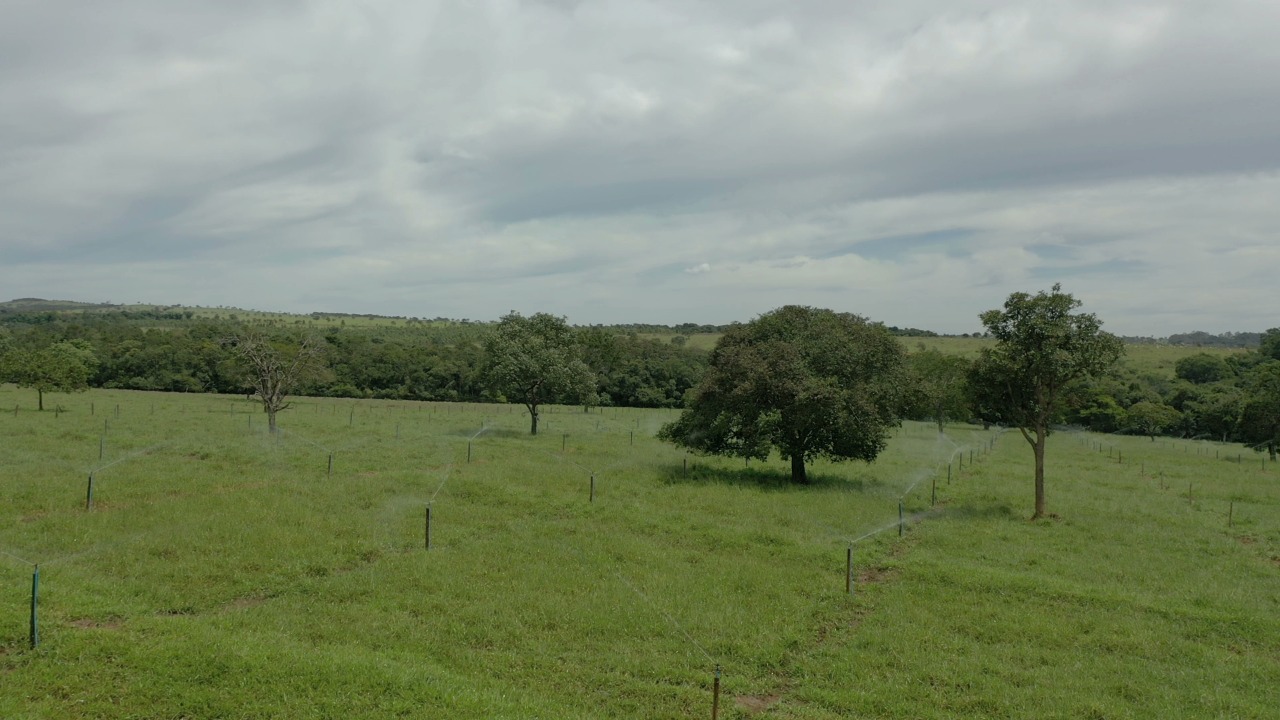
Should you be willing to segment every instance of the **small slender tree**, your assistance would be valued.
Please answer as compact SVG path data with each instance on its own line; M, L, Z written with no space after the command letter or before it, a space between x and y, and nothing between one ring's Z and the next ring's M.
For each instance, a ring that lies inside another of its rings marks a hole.
M1003 422L1017 427L1034 451L1035 506L1033 520L1047 515L1044 482L1046 440L1064 398L1079 380L1098 375L1111 367L1124 351L1122 340L1101 330L1101 323L1094 314L1071 312L1082 304L1055 284L1050 292L1040 292L1035 295L1019 292L1010 295L1002 308L981 313L980 318L997 343L994 348L984 348L970 371L970 385L980 417L991 422Z
M544 404L557 401L574 404L591 402L596 386L595 375L582 359L582 349L575 334L563 318L540 312L526 318L513 311L502 317L485 344L485 355L482 375L490 388L504 397L524 404L530 413L531 435L537 435L540 407Z
M268 416L268 426L271 433L277 432L277 414L291 406L287 398L297 390L302 384L318 377L325 370L324 353L325 347L321 342L309 337L295 343L274 340L254 330L245 330L228 341L241 365L247 383L262 402L264 411Z

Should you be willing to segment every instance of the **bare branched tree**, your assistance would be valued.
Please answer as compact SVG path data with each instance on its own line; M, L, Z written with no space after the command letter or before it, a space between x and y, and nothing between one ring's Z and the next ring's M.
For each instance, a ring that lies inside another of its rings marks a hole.
M297 344L278 342L254 331L245 331L228 340L238 358L244 365L247 383L254 388L254 393L263 403L264 412L268 415L269 430L274 434L277 430L277 413L288 408L292 404L286 399L303 383L320 375L325 369L323 342L307 337Z

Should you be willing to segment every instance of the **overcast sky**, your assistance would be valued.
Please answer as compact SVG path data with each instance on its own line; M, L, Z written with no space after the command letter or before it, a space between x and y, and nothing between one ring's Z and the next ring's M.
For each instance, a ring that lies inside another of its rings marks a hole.
M565 314L572 323L736 321L793 302L853 312L890 324L961 333L980 329L977 313L999 306L1011 291L1038 291L1059 282L1117 333L1155 335L1192 330L1259 330L1280 325L1280 2L1236 0L1143 3L796 0L396 0L387 2L260 0L5 0L0 28L0 296L486 319L511 311Z

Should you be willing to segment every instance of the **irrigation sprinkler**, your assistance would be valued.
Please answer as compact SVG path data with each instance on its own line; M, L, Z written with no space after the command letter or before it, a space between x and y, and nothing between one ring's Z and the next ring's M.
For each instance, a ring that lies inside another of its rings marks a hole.
M903 502L900 500L898 504L898 512L899 516L898 529L898 533L899 537L902 537L904 532L904 519Z
M936 505L936 475L931 475L931 507Z
M589 502L594 502L596 482L595 474L591 474L590 479Z
M328 455L328 460L327 477L331 479L333 467L333 454L331 451Z
M94 481L95 477L93 472L89 472L88 478L86 496L86 511L92 510L93 503Z
M713 695L712 720L717 720L718 714L720 694L721 672L721 665L716 664L713 685Z
M853 582L853 549L851 543L846 550L846 594L852 595L854 593Z
M354 422L354 407L352 407L349 414L349 427L352 427Z
M947 485L951 484L952 467L950 462L947 467Z
M430 550L431 546L431 532L432 510L431 504L427 503L425 510L425 550Z
M468 441L467 448L467 463L471 463L472 451L472 445L471 441Z
M39 642L38 617L38 599L39 577L39 569L38 565L33 565L32 585L30 615L30 645L32 649L38 648Z
M99 460L102 460L104 456L105 442L105 435L100 435L99 454Z
M116 404L115 409L115 416L118 420L120 413L120 408L119 404Z
M567 442L567 433L563 433L565 434L562 434L562 453L565 451Z
M630 445L634 447L634 430L630 432Z
M1231 527L1233 526L1233 513L1234 503L1232 500L1229 504L1228 521L1228 526Z
M400 439L400 424L401 423L397 422L395 428L395 437L397 440Z
M92 401L91 404L91 415L92 417L95 413L95 405Z

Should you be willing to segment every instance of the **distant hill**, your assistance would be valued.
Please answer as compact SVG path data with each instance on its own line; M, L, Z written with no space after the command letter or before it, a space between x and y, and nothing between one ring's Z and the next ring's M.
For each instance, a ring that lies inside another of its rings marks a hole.
M170 305L97 303L36 298L17 298L0 304L0 321L19 322L49 322L60 313L119 314L123 319L143 321L178 321L196 319L223 319L265 324L283 323L292 325L373 327L403 325L434 326L485 325L489 322L466 319L426 318L338 312L286 313L237 308ZM691 346L709 348L731 325L684 323L669 325L638 323L617 323L591 326L625 334L635 334L665 341L677 336L700 337ZM1217 335L1202 331L1172 334L1167 338L1128 336L1121 338L1130 345L1167 345L1214 348L1257 348L1260 342L1261 332L1225 332ZM981 333L949 335L918 328L885 326L894 336L914 338L981 338Z
M0 313L54 312L100 310L118 309L123 306L106 303L90 303L62 300L48 300L40 298L20 298L0 303Z

